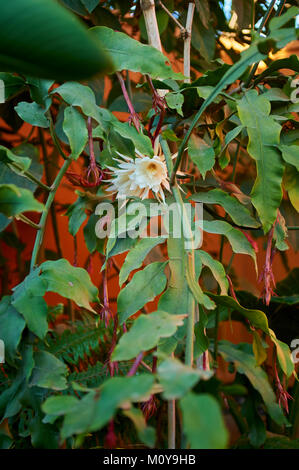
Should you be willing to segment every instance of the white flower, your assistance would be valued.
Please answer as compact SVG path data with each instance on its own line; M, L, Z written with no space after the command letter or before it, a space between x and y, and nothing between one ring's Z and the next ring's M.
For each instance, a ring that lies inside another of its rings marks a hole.
M164 189L170 191L170 190L165 159L163 154L153 156L152 158L143 155L135 149L136 155L135 161L133 158L125 156L117 152L122 159L115 159L118 163L118 167L108 167L113 173L114 178L109 181L112 185L107 189L117 193L117 198L126 198L134 196L144 199L149 197L149 190L153 191L158 199L165 202Z

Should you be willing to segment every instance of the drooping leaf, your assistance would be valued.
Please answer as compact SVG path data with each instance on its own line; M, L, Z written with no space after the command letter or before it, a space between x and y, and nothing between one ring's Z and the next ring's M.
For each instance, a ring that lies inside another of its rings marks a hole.
M182 410L183 418L183 428L192 449L222 449L227 447L229 435L224 423L219 404L213 396L203 393L199 395L190 392L185 397L180 400L180 406Z
M282 191L281 187L283 172L283 164L280 153L276 147L279 146L281 127L270 115L271 104L263 95L258 95L257 90L249 90L240 101L238 105L238 111L241 122L247 129L249 140L247 149L249 153L256 162L257 175L252 192L252 202L258 213L263 225L264 231L267 232L275 221L282 196Z
M44 388L49 388L55 390L63 390L67 387L66 378L67 370L68 372L67 366L53 355L45 351L39 351L35 353L34 358L35 364L30 381L30 386L36 386Z
M12 3L6 2L1 7L0 34L0 67L2 71L14 72L36 76L40 78L52 78L57 80L80 79L86 78L96 73L107 71L112 66L108 57L101 45L75 17L63 7L56 2L50 2L38 0L16 0Z
M154 262L145 267L143 270L137 272L133 277L129 284L121 290L118 296L117 303L120 324L124 322L132 315L144 306L147 302L151 301L164 290L166 283L166 277L164 273L165 263L158 262Z
M7 360L13 361L16 355L19 343L21 339L22 333L25 327L25 320L11 304L11 300L10 296L5 296L1 299L0 306L0 338L4 341L5 347L5 356Z
M38 270L35 270L26 277L23 282L13 289L12 304L16 310L22 314L26 321L28 328L40 338L43 339L48 329L47 316L48 312L47 305L43 297L46 291L46 282L40 278Z
M153 248L159 244L163 243L166 240L162 237L156 237L152 238L141 238L133 248L129 252L121 268L119 275L119 284L120 286L127 280L129 275L133 270L137 269L142 266L143 261L147 255Z
M71 158L76 159L78 158L84 149L87 142L88 135L87 130L86 123L82 115L74 107L70 106L64 109L64 114L63 129L68 138L71 149Z
M176 399L182 397L200 380L208 380L213 374L214 372L195 369L185 365L175 358L168 358L159 364L157 371L159 380L159 381L163 388L163 397L168 400Z
M15 155L12 151L7 148L3 146L0 146L0 161L4 162L5 163L14 171L19 170L20 174L24 171L28 170L31 164L31 159L27 157L23 157Z
M182 79L183 76L174 72L169 65L166 64L167 58L158 50L151 46L143 44L124 33L115 31L105 26L97 26L90 30L94 37L102 43L105 51L113 59L114 71L130 70L135 72L139 72L143 74L148 74L153 78L157 78L168 79L166 78Z
M284 175L283 182L285 188L288 193L289 198L293 206L296 210L298 213L299 211L299 173L294 166L290 165L287 165L285 171Z
M286 424L287 421L280 407L276 402L276 397L269 383L267 375L263 369L257 365L254 355L250 353L243 348L244 344L235 345L225 340L221 340L218 345L220 354L222 355L225 360L230 361L234 363L239 373L245 374L253 386L261 395L264 401L270 415L275 422L280 425Z
M199 170L202 175L203 179L205 179L206 172L212 169L215 163L215 152L213 147L208 145L204 140L195 135L192 135L189 142L189 154L191 159L195 163Z
M117 377L107 380L99 389L99 394L96 390L89 393L82 399L74 409L67 412L64 421L61 432L62 438L66 438L74 434L96 431L100 429L109 422L117 410L118 407L129 402L142 401L146 401L149 397L149 393L153 385L154 377L149 374L140 374L142 375L131 377Z
M128 410L123 410L123 414L133 422L137 431L138 435L140 439L146 446L150 447L154 447L155 443L156 435L155 429L152 427L147 425L145 418L141 410L135 407L132 407Z
M44 128L48 128L50 123L49 120L45 115L45 110L42 108L43 107L35 102L28 103L30 102L19 102L15 109L20 118L34 126L36 126Z
M235 198L231 196L226 192L220 189L214 189L207 192L199 192L194 194L189 198L197 202L202 202L206 204L214 204L221 205L224 209L230 216L237 225L256 228L260 226L260 223L251 215L249 210Z
M182 326L185 315L171 315L165 312L159 310L155 312L147 315L140 315L134 322L130 330L121 337L112 355L113 361L128 360L133 358L143 351L148 351L157 345L160 338L169 337L173 335L176 331L178 326Z
M13 184L0 184L0 212L8 217L15 216L23 212L32 211L41 212L44 208L43 204L36 200L33 195L29 190L23 188L19 188Z
M221 234L227 237L228 240L231 245L232 249L235 253L246 254L252 257L254 261L256 268L256 255L254 250L252 246L243 233L239 230L233 227L228 223L224 221L220 221L216 220L211 221L205 220L207 221L203 221L203 230L208 233Z
M72 299L77 305L93 311L90 305L93 302L98 302L98 290L91 281L89 275L85 269L73 266L65 259L60 259L55 261L46 261L40 266L41 272L40 277L46 284L47 291L55 292L66 298Z
M212 256L208 253L204 251L200 250L198 250L198 254L200 259L201 259L202 264L206 266L210 269L212 273L219 285L221 289L221 295L223 295L227 294L228 289L229 285L228 282L223 265L218 261L212 258Z
M183 116L182 106L184 102L184 97L182 93L177 93L170 92L165 95L166 102L167 104L170 109L175 109L179 115Z
M261 310L248 309L242 306L235 300L231 297L222 295L220 296L209 292L209 296L214 300L216 304L226 307L232 312L236 311L249 320L251 324L255 327L260 329L267 334L269 334L269 330L268 321L266 316L264 312L260 311Z
M66 214L69 218L69 222L68 226L70 234L74 237L78 232L81 226L86 219L87 217L86 210L86 206L87 200L83 193L79 194L78 198L73 204L69 206L66 212Z

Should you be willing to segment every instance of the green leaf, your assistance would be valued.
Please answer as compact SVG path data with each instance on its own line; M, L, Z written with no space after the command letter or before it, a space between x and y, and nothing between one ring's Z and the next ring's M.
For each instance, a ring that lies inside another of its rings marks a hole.
M11 361L13 361L16 355L19 343L21 339L22 333L25 327L25 321L19 313L11 304L11 300L10 296L5 296L1 299L0 306L0 338L4 341L5 347L5 358Z
M214 189L207 192L201 192L193 194L190 199L197 202L202 202L206 204L214 204L222 206L232 219L237 225L256 228L260 226L260 223L254 219L249 210L243 205L234 197L230 195L224 191L220 189Z
M218 343L219 352L225 360L234 363L239 373L245 374L255 389L261 394L270 415L275 422L280 425L287 424L287 421L280 407L276 402L276 397L271 387L266 373L261 367L257 366L255 358L253 354L251 354L244 350L244 344L235 345L227 341L223 340Z
M72 14L56 2L29 0L16 0L12 3L6 2L1 8L0 31L0 67L2 71L15 72L45 78L52 78L56 80L81 79L89 77L99 72L106 72L111 66L110 60L103 50L98 40L94 38L83 24Z
M19 92L25 86L25 82L23 78L17 76L10 73L0 72L0 78L4 83L5 100L7 100L12 96Z
M99 3L99 0L81 0L81 1L86 8L89 13L91 13L96 7Z
M70 158L77 159L80 155L84 149L87 142L88 134L87 130L86 123L83 117L74 107L71 106L64 109L64 114L63 129L69 141L71 149L71 153Z
M281 127L270 115L271 106L269 101L262 95L258 95L257 90L249 90L239 102L238 107L238 112L241 122L247 129L249 140L247 149L249 153L256 162L257 171L257 175L252 192L252 202L256 209L262 222L265 233L269 231L277 216L277 209L280 204L282 196L282 191L281 186L284 166L281 157L280 153L276 147L279 146Z
M42 106L35 102L19 102L15 109L15 110L22 120L31 124L31 125L40 127L44 128L48 128L50 124L49 119L45 115L45 110Z
M165 97L166 101L167 104L170 109L175 109L179 115L183 116L182 106L184 102L184 98L183 94L179 93L176 93L168 92Z
M295 369L295 368L291 353L288 345L281 341L277 339L275 333L270 329L270 333L271 339L274 343L276 347L277 356L279 364L287 379L290 378L293 373Z
M31 159L27 157L23 157L15 155L12 151L3 146L0 146L0 161L1 161L7 164L12 170L17 172L16 169L21 173L25 171L30 167L31 163Z
M32 211L41 212L44 208L43 204L36 200L31 192L27 189L19 188L13 184L0 184L0 212L8 217L15 216L23 212Z
M46 283L39 277L39 270L35 270L26 277L23 282L13 289L12 302L11 302L15 309L22 314L26 321L28 328L40 338L43 339L46 334L48 329L47 316L48 312L47 305L43 297L46 291Z
M53 390L63 390L67 388L66 375L68 371L67 366L53 355L45 351L40 351L35 353L34 358L35 364L30 381L30 386L37 386L43 388L49 388Z
M215 152L213 147L208 145L204 140L195 135L192 135L189 142L189 153L190 157L197 167L205 180L206 172L212 169L215 163Z
M288 163L296 167L297 171L299 171L299 146L297 145L285 145L281 144L280 143L279 148L281 150L283 159Z
M154 380L153 375L147 374L140 374L142 375L131 377L117 377L109 379L98 389L87 394L79 403L75 408L66 414L62 428L61 433L62 438L64 439L74 434L97 431L107 424L113 417L117 410L122 404L127 405L128 402L145 401L149 398L149 393L152 388Z
M71 395L65 395L63 396L51 396L43 403L42 408L43 412L49 415L59 416L63 415L72 410L78 405L79 400L75 396Z
M233 227L228 223L224 221L220 221L216 220L212 221L205 220L207 221L203 221L203 230L208 233L221 234L227 237L228 240L231 245L232 249L235 253L246 254L252 257L254 261L257 270L256 261L256 254L252 246L243 233L239 230Z
M109 135L110 130L116 131L123 137L131 140L136 148L142 153L148 155L153 155L153 151L150 138L138 132L135 128L127 123L122 123L108 110L97 106L94 93L90 87L74 82L68 82L55 89L52 93L59 93L62 98L71 106L79 106L85 115L93 117L100 125L100 129Z
M159 310L155 312L147 315L140 315L134 322L130 330L121 337L112 355L112 360L115 361L128 360L133 358L143 351L148 351L157 345L160 338L169 337L173 335L176 331L178 326L181 326L186 315L171 315L163 311Z
M117 301L117 305L120 323L124 322L132 315L142 308L146 303L151 301L164 290L166 283L166 277L164 273L165 263L158 262L154 262L145 267L143 270L137 272L127 286L120 291Z
M99 301L98 296L98 290L91 282L89 275L85 269L72 266L66 259L60 259L56 261L46 261L40 266L41 272L40 278L47 283L47 291L55 292L74 301L79 306L87 309L93 311L90 305L90 303Z
M225 271L223 265L218 261L212 258L212 256L208 253L204 251L200 250L199 249L198 254L200 259L203 265L207 266L211 271L213 275L218 283L221 289L221 295L223 295L227 294L228 288L229 286Z
M288 165L287 165L285 170L283 182L285 188L288 193L289 198L293 206L296 210L298 213L299 211L299 173L294 166Z
M77 234L81 226L87 217L86 211L87 201L87 197L83 194L79 194L78 198L73 204L68 207L66 214L69 218L69 222L68 226L70 234L74 236Z
M156 435L155 428L147 426L146 421L143 414L141 410L135 407L132 407L128 410L123 410L123 414L132 421L136 428L138 435L140 439L146 446L150 447L154 447L155 443Z
M119 284L120 286L127 280L129 275L132 271L141 267L143 262L145 258L152 249L159 244L163 243L166 239L162 237L155 237L153 238L141 238L133 248L129 252L121 268L119 275Z
M213 375L213 372L192 368L181 363L178 359L172 358L168 358L159 364L157 371L159 381L163 388L163 397L167 400L177 399L183 397L200 379L207 380Z
M203 393L199 395L190 392L180 401L180 405L183 415L183 428L190 445L191 449L222 449L227 447L229 435L224 423L219 404L213 396Z
M232 312L236 311L249 320L252 325L256 328L262 329L261 330L269 335L269 330L267 317L266 317L265 313L259 310L249 309L243 307L235 300L231 297L222 295L220 296L209 292L209 296L214 300L217 305L221 305L228 308Z
M257 365L259 366L264 363L264 362L267 358L267 352L265 348L262 340L260 336L257 331L253 330L253 351L256 361Z
M102 43L105 51L110 56L112 57L114 65L114 71L130 70L135 72L139 72L143 74L148 74L153 78L168 79L166 78L183 79L182 75L174 72L166 63L169 60L159 51L151 46L142 44L124 33L115 31L104 26L97 26L90 30L94 37Z

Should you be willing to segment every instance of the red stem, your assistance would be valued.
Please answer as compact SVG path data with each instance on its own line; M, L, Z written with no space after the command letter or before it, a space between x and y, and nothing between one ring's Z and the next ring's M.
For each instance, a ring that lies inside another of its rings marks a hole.
M135 375L140 364L141 363L145 353L143 352L141 352L136 358L133 365L127 375L128 377L131 376Z

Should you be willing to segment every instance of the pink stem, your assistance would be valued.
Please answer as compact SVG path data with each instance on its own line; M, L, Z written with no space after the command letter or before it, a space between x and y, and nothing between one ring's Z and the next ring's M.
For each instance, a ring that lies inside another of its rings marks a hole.
M116 74L120 83L121 89L126 102L133 122L138 132L140 131L140 122L138 114L135 112L134 108L127 91L124 80L121 74L122 73L116 72Z
M131 376L135 375L140 364L141 363L145 353L143 352L141 352L136 358L133 365L129 371L127 375L128 377Z

